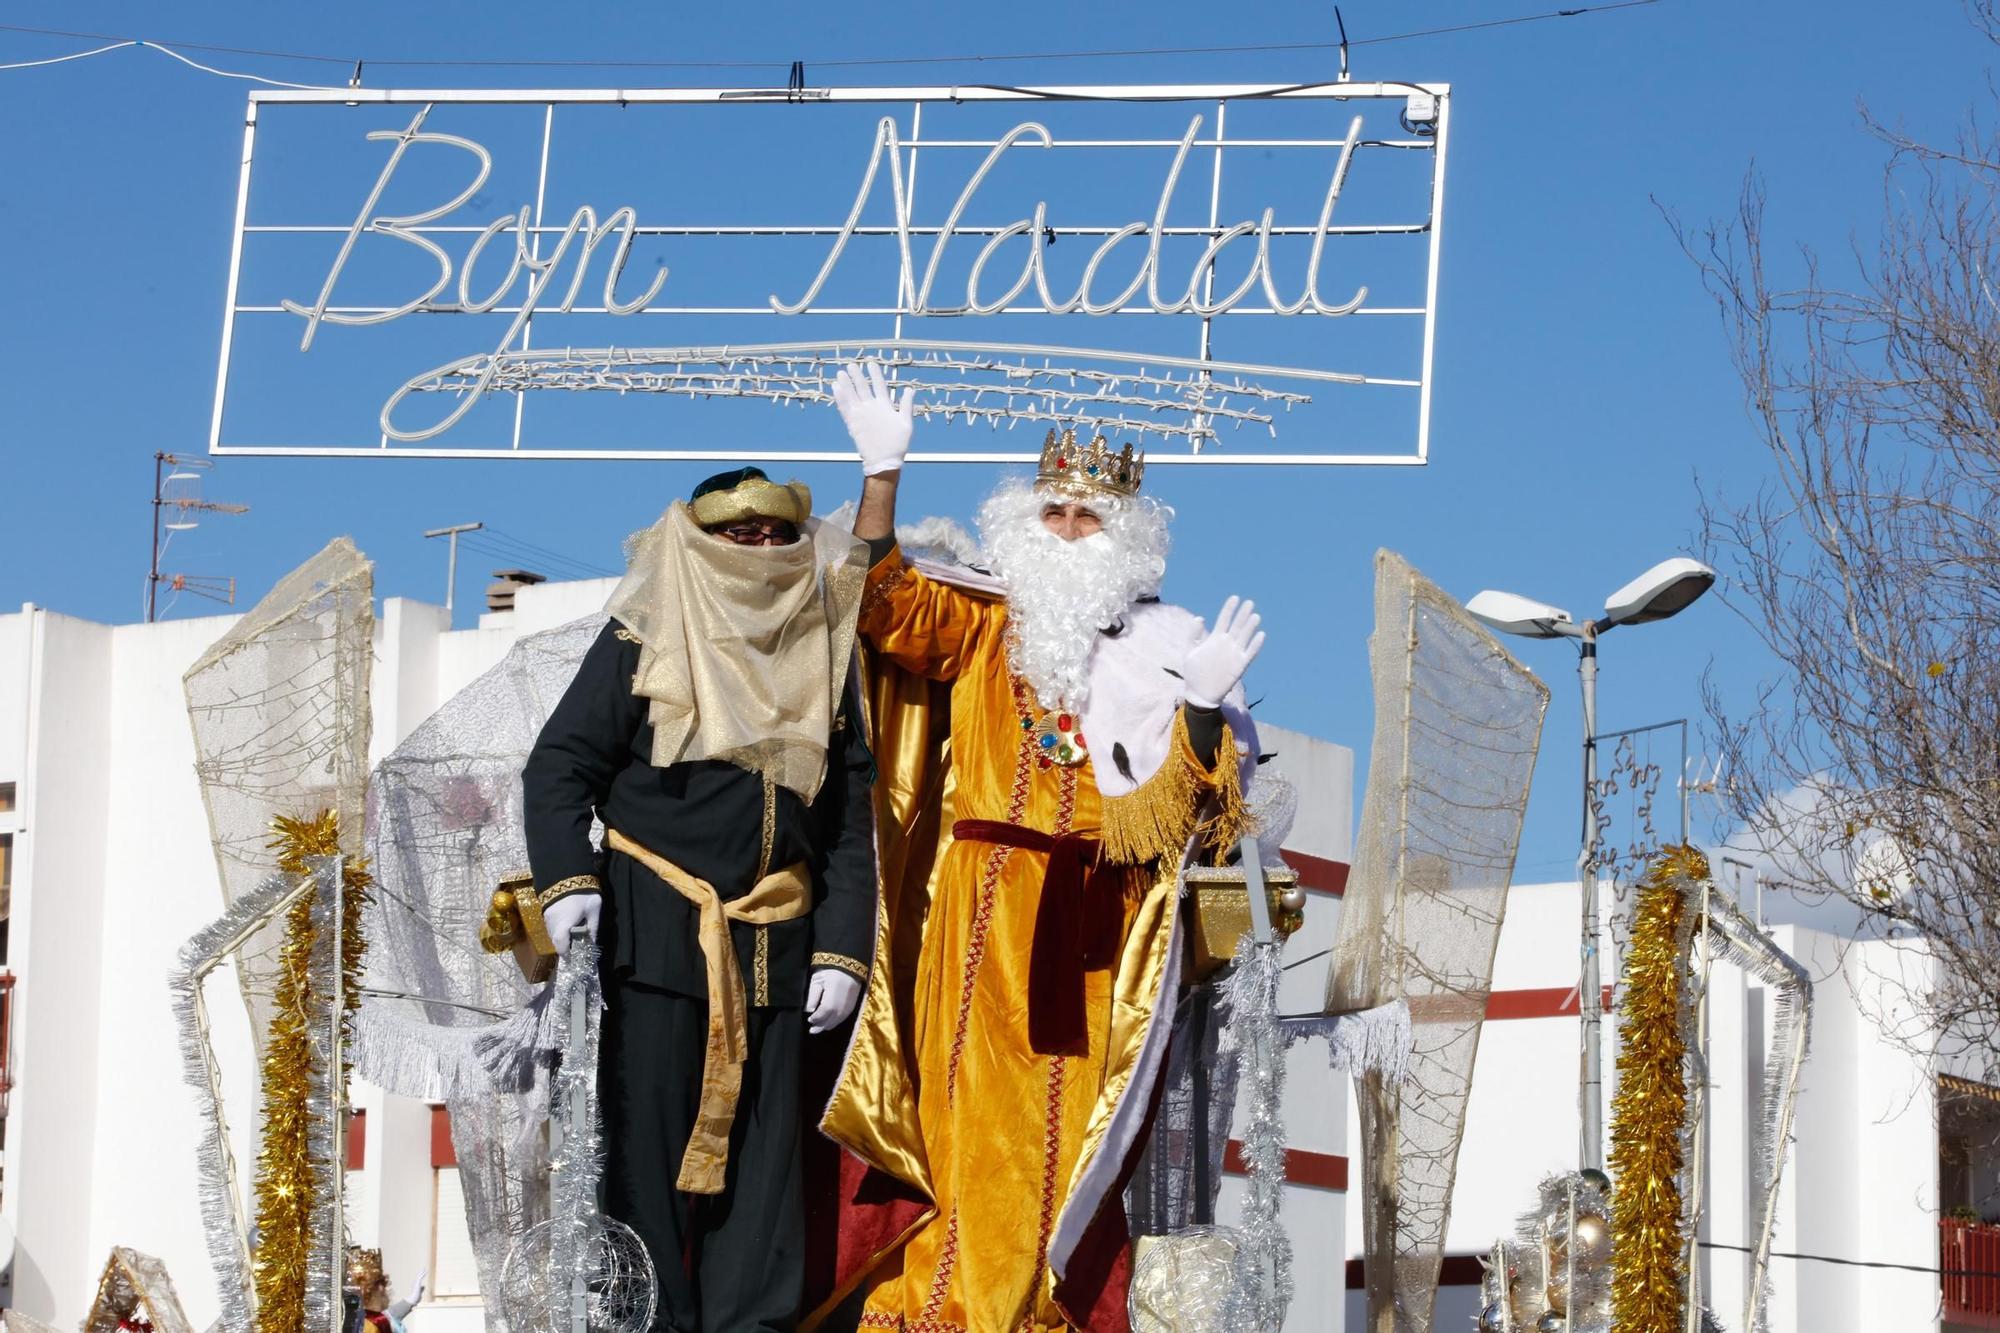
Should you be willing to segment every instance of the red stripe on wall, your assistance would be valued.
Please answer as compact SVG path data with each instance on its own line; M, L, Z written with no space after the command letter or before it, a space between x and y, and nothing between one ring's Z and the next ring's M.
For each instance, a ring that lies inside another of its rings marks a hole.
M1477 1255L1445 1255L1442 1260L1438 1286L1479 1286L1483 1279L1484 1266ZM1357 1258L1346 1261L1346 1286L1348 1290L1363 1290L1365 1285L1363 1260Z
M1348 1175L1348 1160L1343 1156L1287 1148L1285 1170L1287 1183L1303 1185L1334 1191L1346 1191ZM1232 1139L1225 1145L1224 1172L1234 1175L1247 1175L1248 1171L1240 1141Z
M366 1109L349 1110L346 1131L346 1170L362 1170L365 1164Z
M1494 991L1489 995L1485 1015L1488 1020L1528 1019L1579 1015L1577 987L1565 987ZM1610 1011L1612 988L1606 985L1603 992L1605 1011Z
M431 1164L434 1169L453 1167L457 1165L451 1134L447 1107L435 1104L431 1109Z
M1343 895L1349 872L1348 864L1284 848L1281 853L1285 861L1299 873L1301 885L1310 891L1326 893L1337 897Z

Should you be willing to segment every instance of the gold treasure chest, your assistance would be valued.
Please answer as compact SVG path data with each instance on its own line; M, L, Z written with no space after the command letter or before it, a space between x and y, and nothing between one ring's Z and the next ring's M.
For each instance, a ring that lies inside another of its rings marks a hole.
M486 952L494 954L511 951L525 978L534 985L543 982L553 976L558 956L547 930L531 872L525 870L513 872L503 877L493 894L489 910L480 930L480 943Z
M1192 905L1191 922L1192 960L1195 980L1205 980L1234 960L1240 939L1253 928L1246 872L1242 865L1217 867L1189 867L1183 876ZM1302 926L1307 892L1300 886L1298 872L1289 866L1271 865L1262 869L1273 932L1280 943Z

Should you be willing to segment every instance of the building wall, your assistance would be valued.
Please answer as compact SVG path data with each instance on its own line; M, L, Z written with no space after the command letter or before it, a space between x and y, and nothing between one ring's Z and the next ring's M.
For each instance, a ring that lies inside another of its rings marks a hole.
M101 942L105 920L103 820L109 801L107 720L102 705L111 687L110 629L40 611L30 617L29 692L8 691L10 710L26 714L17 790L19 809L10 957L17 978L13 1034L16 1084L9 1104L5 1202L17 1240L12 1302L29 1311L53 1310L61 1292L92 1289L95 1278L88 1257L98 1161L89 1147L97 1138L100 1106L99 1032L103 1031ZM38 1151L36 1145L69 1144L63 1152ZM23 709L23 692L35 705Z

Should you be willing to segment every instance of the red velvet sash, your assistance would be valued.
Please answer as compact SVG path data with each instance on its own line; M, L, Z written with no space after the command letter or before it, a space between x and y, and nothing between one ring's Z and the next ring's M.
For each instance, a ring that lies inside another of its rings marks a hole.
M952 836L959 841L977 841L1046 855L1047 859L1031 947L1028 1018L1030 1046L1040 1054L1080 1053L1087 1044L1084 973L1109 967L1116 963L1122 917L1122 875L1101 860L1101 845L1095 838L1074 833L1056 835L998 821L956 820Z

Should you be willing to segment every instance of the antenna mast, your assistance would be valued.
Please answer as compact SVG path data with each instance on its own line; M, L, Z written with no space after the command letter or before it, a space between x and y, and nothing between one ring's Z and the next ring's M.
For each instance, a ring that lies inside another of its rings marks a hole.
M161 452L155 453L155 481L152 505L152 546L146 598L146 622L153 623L158 618L157 591L164 581L176 592L187 592L233 605L234 585L233 577L161 573L160 559L173 532L194 529L200 513L242 514L250 511L247 505L202 500L198 488L204 472L213 466L208 460Z

